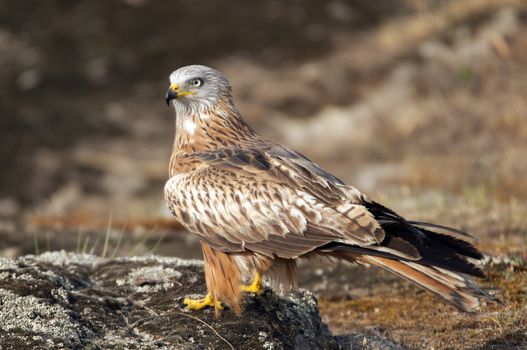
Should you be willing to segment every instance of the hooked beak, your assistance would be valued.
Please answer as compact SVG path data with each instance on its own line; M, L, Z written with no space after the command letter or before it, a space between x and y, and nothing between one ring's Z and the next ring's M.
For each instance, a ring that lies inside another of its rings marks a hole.
M167 91L165 101L166 99L167 107L170 103L170 101L178 97L178 92L179 88L178 84L174 83L175 84L171 84Z

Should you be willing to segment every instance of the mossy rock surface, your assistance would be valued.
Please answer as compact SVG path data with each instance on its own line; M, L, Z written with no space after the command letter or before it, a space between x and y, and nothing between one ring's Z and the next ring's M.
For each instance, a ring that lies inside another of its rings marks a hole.
M187 311L181 307L182 298L189 294L204 294L203 263L197 260L184 260L176 258L150 257L105 259L94 256L60 252L52 252L36 256L31 255L14 259L0 259L0 342L2 349L264 349L398 349L401 348L378 334L333 336L320 318L316 300L310 292L302 291L283 298L268 290L261 296L248 296L245 301L245 310L239 318L226 308L217 320L213 310Z

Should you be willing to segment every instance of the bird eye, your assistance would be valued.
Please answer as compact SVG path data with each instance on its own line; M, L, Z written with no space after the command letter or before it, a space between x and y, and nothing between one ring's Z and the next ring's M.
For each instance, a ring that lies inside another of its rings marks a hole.
M191 84L195 87L198 87L202 85L203 84L203 80L200 78L195 78L191 80Z

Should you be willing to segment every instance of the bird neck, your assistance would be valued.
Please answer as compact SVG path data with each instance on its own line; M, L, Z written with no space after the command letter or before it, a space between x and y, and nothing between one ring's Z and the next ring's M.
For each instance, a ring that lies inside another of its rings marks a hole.
M219 103L215 106L210 107L203 111L189 113L176 116L176 127L175 138L170 163L170 176L183 172L191 171L192 167L188 163L188 155L198 152L210 151L225 148L235 148L242 147L255 141L258 137L255 132L243 119L232 102Z

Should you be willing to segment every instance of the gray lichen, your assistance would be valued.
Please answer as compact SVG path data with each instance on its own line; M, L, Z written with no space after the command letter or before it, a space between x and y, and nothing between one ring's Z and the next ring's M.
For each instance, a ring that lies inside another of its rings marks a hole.
M52 349L73 348L98 349L226 349L231 343L237 349L343 349L353 345L353 349L399 349L386 339L358 335L333 337L320 317L315 297L305 290L282 298L268 289L262 296L248 296L245 301L245 311L239 318L226 308L219 319L215 319L213 309L190 312L181 307L181 300L186 295L203 295L205 288L203 278L203 262L153 256L110 259L104 259L89 255L74 254L62 251L22 257L15 259L0 259L0 343L3 349ZM385 347L371 347L380 343Z
M57 304L53 304L49 301L31 296L20 296L6 289L0 288L0 298L1 302L0 315L0 324L3 331L21 333L34 334L38 334L42 340L48 340L61 339L65 344L69 345L80 344L83 337L90 336L90 331L73 319L69 310Z

